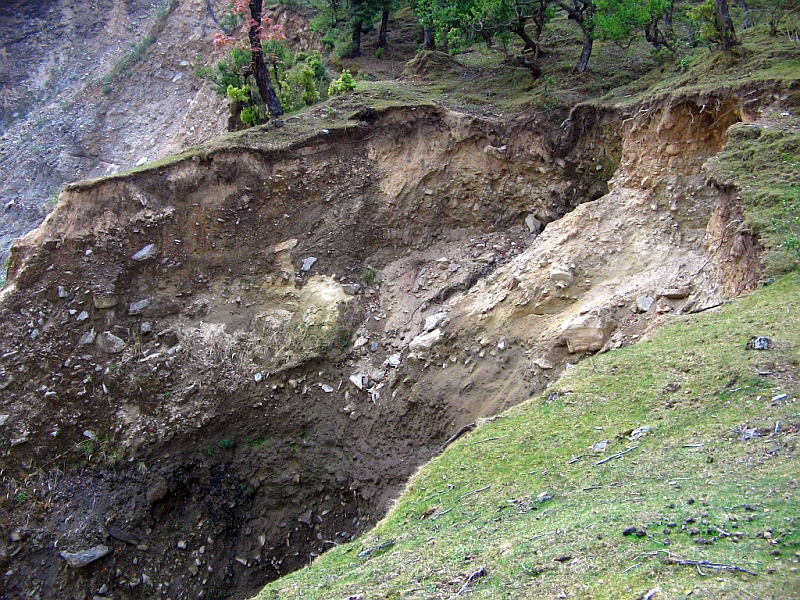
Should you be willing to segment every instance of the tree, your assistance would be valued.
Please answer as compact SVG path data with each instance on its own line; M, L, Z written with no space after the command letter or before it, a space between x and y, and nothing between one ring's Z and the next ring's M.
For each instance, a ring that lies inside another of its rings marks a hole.
M595 6L593 0L556 0L556 4L566 12L569 19L575 21L580 28L583 34L583 43L581 55L575 69L579 73L585 72L588 67L588 63L592 53L595 29Z
M690 21L699 25L700 37L714 44L720 45L725 52L738 43L729 10L727 0L706 0L702 3L694 6L687 11Z
M237 0L234 10L244 12L245 2L250 14L248 37L252 55L251 70L256 81L261 98L265 103L271 118L276 118L284 114L279 100L271 81L263 53L262 41L268 39L269 35L265 32L262 21L263 0Z
M626 47L630 44L637 35L644 33L646 39L657 49L663 47L672 49L672 44L661 25L672 8L672 0L595 0L595 17L596 33L601 37L615 42Z
M738 43L730 13L727 0L714 0L715 10L715 26L718 36L719 42L723 50L728 51Z

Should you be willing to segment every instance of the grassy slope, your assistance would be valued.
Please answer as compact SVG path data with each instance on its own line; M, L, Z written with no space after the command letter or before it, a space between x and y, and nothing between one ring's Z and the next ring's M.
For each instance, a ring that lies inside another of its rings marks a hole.
M797 500L796 446L799 434L800 286L795 245L800 207L798 123L794 115L782 115L783 121L737 133L726 151L712 165L719 178L742 189L747 214L770 251L770 268L776 273L791 272L776 283L709 314L678 318L648 341L583 362L546 394L514 409L455 443L414 478L394 510L365 538L327 552L310 567L269 585L261 598L345 598L363 593L365 598L443 598L466 594L482 598L514 597L636 598L660 588L652 597L763 598L800 598L800 504ZM688 56L693 68L686 71L675 61L635 81L607 92L601 103L630 103L669 94L698 94L721 87L745 87L766 80L785 91L797 88L797 49L754 30L734 59L702 50ZM593 58L596 71L575 86L565 71L548 82L520 83L529 101L511 92L495 97L458 90L458 81L439 76L428 91L457 107L500 111L526 107L526 102L556 98L561 107L588 93L603 77L604 62ZM504 78L488 54L458 57L476 77ZM745 350L746 341L756 334L773 338L773 349L763 352ZM642 425L655 428L633 441L625 434ZM680 564L681 560L715 562L726 568ZM607 450L597 453L589 447L605 439ZM621 452L626 452L601 464L597 462ZM481 89L469 80L468 90ZM623 535L628 527L640 533Z
M670 599L694 591L694 597L743 598L747 592L761 598L800 598L800 533L796 449L800 436L800 409L797 404L800 351L800 275L795 274L705 316L679 317L647 342L586 360L549 391L462 438L415 476L391 514L361 540L326 553L310 567L267 586L261 598L343 598L363 592L366 598L441 598L456 595L471 574L484 567L486 575L473 580L471 598L528 597L635 598L659 586ZM751 572L718 571L668 562L674 557L731 565ZM763 352L744 349L752 335L768 335L774 348ZM643 425L655 428L634 442L625 434ZM604 439L610 443L603 453L589 448ZM646 535L623 535L629 526ZM634 448L600 465L598 461ZM760 435L743 441L751 429ZM552 494L552 499L540 501L541 493ZM390 539L395 545L380 549Z

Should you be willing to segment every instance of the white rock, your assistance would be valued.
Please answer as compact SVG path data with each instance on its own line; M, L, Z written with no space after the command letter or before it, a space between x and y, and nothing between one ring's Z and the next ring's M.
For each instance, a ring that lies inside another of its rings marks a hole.
M321 387L322 391L326 393L332 393L334 390L335 389L331 386L327 384L322 384Z
M131 256L131 259L137 261L141 262L149 260L156 257L158 253L158 247L154 244L148 244L142 248L137 252Z
M532 214L529 214L525 219L525 224L528 229L530 233L538 234L542 230L543 226L542 222L538 219Z
M401 363L401 355L400 353L396 353L391 355L390 355L387 360L388 365L394 367L398 367Z
M358 389L363 391L368 384L369 380L368 375L364 374L357 374L349 376L349 379Z
M427 333L437 328L439 324L443 322L446 317L446 313L439 312L429 316L425 318L424 329Z
M573 283L574 277L570 269L560 267L556 267L551 270L549 277L552 280L558 283L563 283L569 285Z
M432 331L423 333L414 338L409 344L410 351L415 352L432 348L443 336L443 332L439 329L435 329Z
M636 297L636 310L641 313L648 312L652 306L654 301L653 297Z
M594 314L587 314L575 317L566 323L562 328L562 336L565 340L570 353L601 350L614 328L614 322Z
M80 346L93 344L96 338L96 333L93 327L89 331L82 335L78 342L79 347Z

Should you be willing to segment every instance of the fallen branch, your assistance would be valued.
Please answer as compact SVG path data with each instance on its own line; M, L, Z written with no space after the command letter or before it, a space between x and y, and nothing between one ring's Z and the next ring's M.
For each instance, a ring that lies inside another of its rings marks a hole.
M486 571L484 567L480 567L479 569L474 572L470 575L465 583L459 591L455 596L457 597L462 595L468 587L473 580L486 575Z
M549 535L553 535L558 533L557 529L556 531L552 531L536 535L530 538L530 542L535 540Z
M622 571L622 575L623 574L627 573L635 568L639 567L643 563L637 563L633 565Z
M429 520L434 521L440 517L452 511L454 509L450 508L443 511L433 515Z
M614 483L603 485L594 485L583 488L582 487L582 491L590 491L611 487L615 487L620 485L619 481Z
M441 452L460 437L473 430L477 427L476 423L473 422L462 427L454 434L441 446L439 451Z
M472 491L464 494L457 499L456 502L459 502L464 499L470 496L481 492L487 490L491 487L491 484L477 490Z
M363 558L369 556L369 555L394 546L396 542L395 539L391 539L391 540L375 546L366 549L360 552L358 555L359 558Z
M573 464L577 462L581 459L586 457L590 455L587 454L581 454L583 455L573 456L568 462L568 464Z
M494 440L501 439L509 436L508 435L508 434L500 436L492 437L472 442L471 442L465 445L473 445Z
M744 573L756 576L758 574L754 572L732 564L716 563L705 560L700 560L684 559L677 556L666 550L662 550L658 552L668 555L664 559L665 562L684 566L692 566L697 567L699 571L701 567L709 569Z
M603 459L595 463L595 467L596 466L603 464L613 459L619 458L624 455L638 448L638 444L637 446L629 447L625 450L618 452Z
M660 587L661 586L658 586L649 591L643 596L642 595L642 600L651 600L654 596L662 591Z

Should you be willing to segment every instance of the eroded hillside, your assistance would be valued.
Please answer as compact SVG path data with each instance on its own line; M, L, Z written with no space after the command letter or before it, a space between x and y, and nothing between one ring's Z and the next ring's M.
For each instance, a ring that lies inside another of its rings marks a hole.
M16 242L2 299L1 406L5 474L23 496L8 503L1 557L7 594L46 597L136 596L143 587L174 597L225 594L241 597L372 526L415 468L433 456L451 436L542 389L585 354L633 343L669 314L703 310L756 286L760 272L757 244L741 222L736 193L707 184L703 163L721 149L731 124L758 119L758 106L775 102L774 94L726 89L705 97L669 96L627 108L577 107L560 127L539 114L506 120L477 117L425 103L356 110L348 98L333 105L348 118L300 135L323 111L237 134L153 168L69 185L43 226ZM71 568L59 554L90 550L108 554L84 568Z

